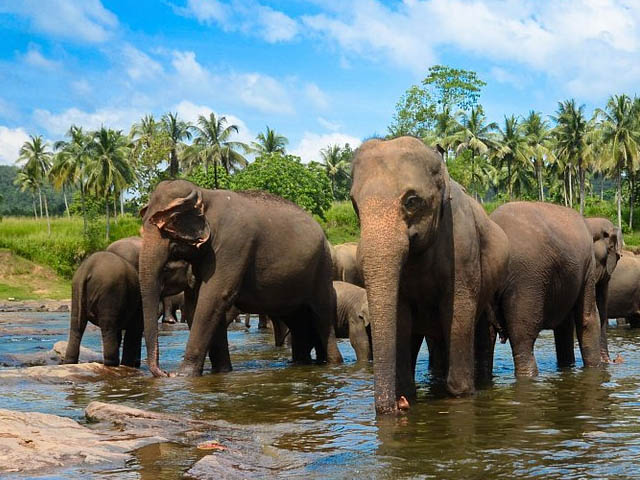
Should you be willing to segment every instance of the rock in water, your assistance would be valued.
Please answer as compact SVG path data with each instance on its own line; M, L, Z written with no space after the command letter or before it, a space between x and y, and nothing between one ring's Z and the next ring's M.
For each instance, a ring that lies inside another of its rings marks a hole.
M9 354L3 355L0 359L0 365L14 367L22 366L26 367L33 366L58 365L63 363L67 345L67 341L57 341L51 350L44 352L21 354ZM101 354L84 347L80 347L79 363L87 363L91 362L102 363L103 359Z
M92 381L103 380L107 378L118 378L143 375L140 370L129 367L122 366L118 367L107 367L98 363L82 363L77 364L42 366L0 370L0 383L10 381L22 381L29 380L44 383L65 383L83 381Z

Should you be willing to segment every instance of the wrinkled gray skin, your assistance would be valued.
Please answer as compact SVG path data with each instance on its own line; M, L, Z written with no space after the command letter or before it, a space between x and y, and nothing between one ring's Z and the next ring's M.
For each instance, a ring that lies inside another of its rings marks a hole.
M261 192L238 192L202 189L187 181L162 181L152 193L148 206L141 211L144 232L139 274L143 302L145 333L149 368L154 376L166 375L158 365L159 356L155 310L163 288L159 274L169 260L183 259L191 262L197 282L198 300L184 358L180 370L181 375L201 375L206 353L210 346L215 355L214 365L218 371L231 370L226 331L226 315L233 305L242 311L262 313L285 322L292 332L292 352L294 361L309 362L311 349L315 348L317 361L341 362L334 331L335 297L331 282L332 272L330 248L322 230L311 216L295 205L280 198Z
M192 292L182 293L193 287L194 282L189 264L183 260L168 263L162 273L163 277L162 306L161 314L165 323L175 323L175 312L179 307L183 321L189 323L188 319L195 309L195 305ZM141 236L131 236L115 241L107 247L106 251L119 255L133 265L135 269L139 271L139 255L143 244ZM182 294L182 299L173 296Z
M640 259L630 252L623 251L615 269L609 282L607 309L609 318L625 318L633 329L640 327Z
M336 245L332 247L333 275L333 280L347 282L364 288L364 282L361 271L357 259L358 242L349 242L342 244Z
M408 407L407 398L415 395L415 364L420 347L426 335L433 370L445 377L447 390L455 396L474 392L474 378L483 379L491 375L494 333L488 324L484 312L502 279L507 264L508 242L502 230L489 220L483 209L456 183L450 179L441 154L413 137L402 137L389 141L369 140L358 149L353 164L352 200L361 222L361 236L358 253L366 287L372 328L375 406L378 413L390 413Z
M606 363L610 362L607 337L608 316L607 312L609 283L612 275L617 267L617 263L621 255L623 240L622 232L607 218L586 218L585 222L592 236L594 256L596 267L596 301L601 325L600 342L601 360Z
M132 265L119 256L109 252L97 252L88 257L75 272L72 282L72 302L69 338L64 363L69 364L77 363L82 336L88 321L101 328L104 365L111 366L125 365L140 368L141 344L143 326L141 300L137 273ZM120 348L123 330L125 331L122 358L120 362Z
M489 217L504 230L509 239L510 251L508 273L502 286L495 310L499 323L504 326L511 346L516 376L536 376L538 371L533 351L535 342L541 329L553 329L554 333L558 366L562 367L571 365L575 362L573 332L575 326L584 365L588 367L598 366L600 362L600 322L596 305L597 266L594 258L592 236L582 216L574 210L562 206L538 202L512 202L499 207Z
M353 284L340 281L333 281L337 302L336 325L336 334L337 338L349 338L352 346L355 351L358 362L367 362L373 359L371 344L370 325L369 311L368 307L366 290Z

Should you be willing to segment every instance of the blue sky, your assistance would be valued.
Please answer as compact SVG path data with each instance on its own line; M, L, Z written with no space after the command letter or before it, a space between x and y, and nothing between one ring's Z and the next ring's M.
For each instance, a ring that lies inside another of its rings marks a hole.
M12 164L28 134L39 134L52 141L61 138L72 122L92 129L103 125L125 130L147 112L158 116L173 110L189 121L211 111L225 115L240 127L240 139L250 141L267 125L290 138L289 150L307 161L317 159L319 149L331 143L358 144L361 138L385 133L400 94L424 77L430 65L443 64L475 70L488 83L480 100L491 120L502 121L504 114L525 114L531 109L552 115L559 101L573 97L590 109L604 104L611 93L635 94L640 80L640 3L636 0L412 0L383 2L378 0L333 1L197 0L0 0L0 163Z

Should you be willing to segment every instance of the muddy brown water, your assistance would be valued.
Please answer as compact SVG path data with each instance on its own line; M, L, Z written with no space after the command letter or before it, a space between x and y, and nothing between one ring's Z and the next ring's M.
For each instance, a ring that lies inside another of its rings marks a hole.
M497 345L493 386L467 398L453 399L443 394L441 386L432 382L427 371L428 355L424 346L418 364L419 395L409 414L396 418L376 419L373 406L371 366L358 367L348 341L339 341L346 364L334 367L289 365L289 350L273 347L271 332L257 330L255 319L249 331L239 330L229 332L234 371L228 374L206 375L197 379L140 377L72 385L49 385L27 382L1 385L0 407L24 411L38 411L71 417L83 423L83 410L90 401L120 402L129 406L185 415L195 419L223 419L264 437L267 444L288 451L306 463L304 478L509 478L579 479L586 478L640 478L640 332L619 328L610 328L611 352L624 356L625 363L594 369L556 369L552 332L544 332L535 348L541 375L534 379L515 381L509 345ZM136 478L157 480L178 478L204 454L196 449L176 442L147 446L135 452L134 460L124 466L81 467L40 475L44 478ZM29 329L0 332L0 356L9 353L33 353L41 349L48 350L58 340L65 339L69 313L4 314L0 314L2 325L18 325ZM161 331L161 364L170 370L177 368L189 333L182 326ZM99 331L88 328L82 345L100 351ZM40 478L33 475L12 478Z

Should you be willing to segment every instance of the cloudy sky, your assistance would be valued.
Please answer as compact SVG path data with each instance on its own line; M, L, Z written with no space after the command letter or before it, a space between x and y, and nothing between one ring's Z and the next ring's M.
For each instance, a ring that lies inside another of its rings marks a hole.
M292 1L278 0L0 0L0 163L12 164L28 134L40 134L51 141L60 138L72 123L92 129L103 125L124 130L148 112L158 117L170 110L191 121L210 111L225 115L240 127L240 138L248 142L268 125L290 138L289 150L308 161L318 158L318 150L330 143L358 144L361 138L386 133L397 99L409 86L423 79L430 65L443 64L474 70L488 83L480 99L491 120L501 121L504 114L523 114L532 109L552 115L558 101L573 97L590 109L603 104L611 93L635 94L640 83L640 1L636 0L353 0Z

